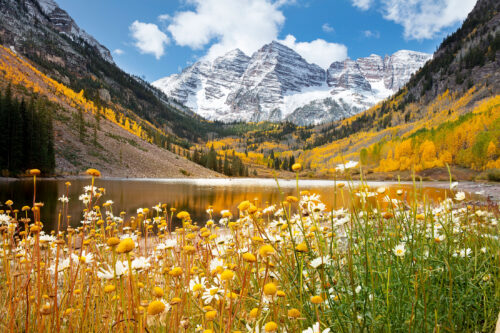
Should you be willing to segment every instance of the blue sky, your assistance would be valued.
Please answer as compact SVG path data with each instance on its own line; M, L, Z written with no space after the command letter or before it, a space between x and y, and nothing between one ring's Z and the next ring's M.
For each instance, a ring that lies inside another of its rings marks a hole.
M349 57L354 59L372 54L387 55L401 49L407 49L432 53L446 35L456 30L477 0L347 0L117 0L56 0L62 9L66 10L80 26L112 51L116 63L127 72L141 76L150 81L175 73L195 61L204 57L211 59L237 47L249 55L264 44L276 39L293 48L307 60L326 68L331 62Z

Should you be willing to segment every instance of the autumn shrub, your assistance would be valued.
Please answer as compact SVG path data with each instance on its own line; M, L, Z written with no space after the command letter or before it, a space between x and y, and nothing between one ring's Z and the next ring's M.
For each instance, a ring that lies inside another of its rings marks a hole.
M495 169L487 171L487 179L490 181L500 182L500 170L498 169Z

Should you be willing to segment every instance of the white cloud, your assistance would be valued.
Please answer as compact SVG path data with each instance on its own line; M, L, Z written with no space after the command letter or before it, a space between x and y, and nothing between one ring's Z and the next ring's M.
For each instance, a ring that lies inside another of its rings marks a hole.
M322 30L327 33L333 32L334 30L334 28L329 25L331 24L325 23L322 26Z
M333 61L341 61L347 58L347 46L340 44L328 42L322 39L317 39L310 42L296 42L296 38L291 35L287 35L285 39L278 42L280 42L294 50L307 60L308 62L316 64L323 68L328 68Z
M212 59L236 48L240 49L246 54L250 55L264 44L268 43L277 38L279 31L285 20L284 16L280 9L282 5L290 3L290 1L254 0L189 0L189 3L194 5L194 9L177 13L172 17L168 30L177 44L195 49L201 49L212 43L206 57Z
M125 53L123 50L118 48L117 50L116 48L113 52L113 54L115 54L119 56Z
M170 42L168 37L165 33L160 30L156 24L148 23L143 23L136 20L132 24L129 28L133 38L135 39L134 45L138 48L141 53L146 54L153 54L159 60L164 53L164 46Z
M371 7L373 0L351 0L353 5L357 7L362 10L367 10Z
M365 30L361 32L363 33L363 35L368 38L376 38L376 39L380 38L380 33L377 31Z
M161 14L163 15L159 15L158 18L159 21L167 21L171 19L171 16L168 14Z
M383 8L384 18L396 22L404 27L404 37L407 39L425 39L434 38L442 29L462 21L473 8L477 0L382 0ZM365 0L353 0L353 2L361 2Z

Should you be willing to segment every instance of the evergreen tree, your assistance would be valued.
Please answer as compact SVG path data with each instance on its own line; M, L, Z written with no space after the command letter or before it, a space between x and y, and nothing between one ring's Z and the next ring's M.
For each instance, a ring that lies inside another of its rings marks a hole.
M295 158L293 154L290 158L289 165L289 171L292 171L292 167L294 163L295 165Z
M167 141L166 146L167 150L172 151L171 140L170 135L167 136Z
M245 174L245 167L241 161L242 160L238 158L239 166L238 175L240 176L244 176Z
M0 131L0 170L5 170L6 168L6 161L7 151L8 147L6 146L7 142L7 131L3 130L4 131ZM0 123L5 124L6 124L6 116L7 110L6 112L7 95L4 96L0 90ZM10 84L8 89L10 90Z
M29 102L24 109L21 109L22 113L23 123L24 132L23 145L24 158L25 162L28 166L28 169L35 168L32 156L29 152L33 151L34 147L34 142L33 133L34 129L33 124L33 119L35 112L34 102L31 98Z
M77 114L77 122L79 137L80 141L83 143L85 139L86 133L85 121L84 120L83 111L79 107Z
M198 150L196 148L193 153L193 161L196 163L200 163L200 154Z
M22 114L26 112L26 105L23 99L19 104L17 99L13 106L11 114L10 136L10 143L9 148L10 152L9 157L10 164L8 168L10 170L17 171L21 171L24 165L23 165L25 158L23 150L24 132Z
M98 137L97 133L98 125L97 120L93 127L93 144L96 148L98 145Z
M217 166L217 154L214 149L213 145L212 145L208 154L207 159L206 166L207 168L212 170L216 170Z
M224 159L223 171L223 175L224 174L228 176L231 176L231 173L228 159L227 154L226 152Z
M239 162L236 155L235 156L235 151L233 151L231 165L231 174L234 176L238 176L239 174L240 167Z
M287 157L285 157L283 161L282 168L284 170L288 170L289 168L289 162Z
M100 126L100 122L101 118L102 106L96 113L94 117L95 117L95 120L98 131L99 130L101 129Z
M46 171L49 172L53 171L55 168L55 157L54 140L53 119L52 111L49 111L47 117L48 117L46 121L47 131L46 136L47 134L47 140L48 144L47 149L47 160Z
M277 156L274 160L274 168L275 170L279 170L280 168L281 162L280 164L280 160Z

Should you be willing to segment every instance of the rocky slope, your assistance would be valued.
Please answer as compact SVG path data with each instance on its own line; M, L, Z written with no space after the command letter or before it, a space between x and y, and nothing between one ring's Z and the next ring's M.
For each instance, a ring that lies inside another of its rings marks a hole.
M293 50L277 42L273 42L266 45L249 57L239 50L234 50L212 61L200 61L187 68L180 73L158 80L152 83L166 94L185 104L200 115L208 119L227 122L236 121L260 121L264 120L277 121L288 120L300 125L315 124L347 117L362 111L394 93L410 79L411 75L429 59L432 55L412 51L402 50L384 58L375 55L355 60L347 59L341 62L334 62L326 71L315 64L310 64Z
M52 0L0 0L0 44L4 46L0 55L0 63L10 70L0 71L0 89L12 84L17 97L41 99L47 98L58 105L51 105L56 111L54 123L57 174L74 174L90 166L99 167L105 175L114 176L161 177L177 177L190 176L213 177L217 174L166 150L167 142L179 146L187 147L190 143L204 138L209 133L217 133L217 128L212 124L189 112L182 106L176 104L156 88L136 77L129 75L115 65L108 49L78 26L72 18ZM91 132L95 117L85 114L85 125L91 133L83 141L75 131L74 118L79 109L88 112L88 105L94 106L103 113L105 109L111 110L120 117L114 121L105 121L97 132ZM126 118L133 120L145 134L137 136L124 129L122 120ZM80 93L87 106L66 102L63 94ZM21 73L28 73L29 79L20 81ZM98 144L90 144L92 135L98 139ZM55 80L51 87L46 86L48 78ZM61 83L58 90L53 87ZM22 62L22 68L15 69Z

